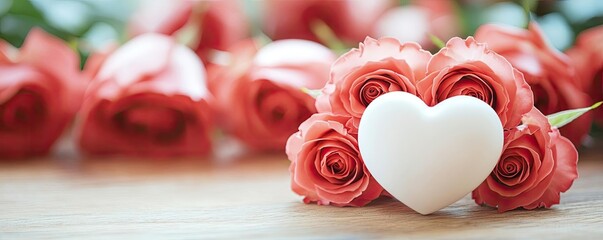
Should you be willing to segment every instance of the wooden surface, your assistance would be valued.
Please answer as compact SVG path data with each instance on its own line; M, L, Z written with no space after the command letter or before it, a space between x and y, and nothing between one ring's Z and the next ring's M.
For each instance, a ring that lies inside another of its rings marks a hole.
M580 177L569 192L562 195L562 203L549 210L527 211L513 211L501 214L491 208L476 206L468 197L432 215L422 216L393 200L381 200L363 208L342 208L302 204L300 198L291 192L289 186L288 161L284 156L256 156L229 162L192 159L168 160L140 160L119 158L74 160L67 157L22 161L0 162L0 239L187 239L246 238L351 239L408 237L430 239L449 239L518 238L532 239L545 237L554 239L587 238L603 239L603 149L583 151L579 165Z

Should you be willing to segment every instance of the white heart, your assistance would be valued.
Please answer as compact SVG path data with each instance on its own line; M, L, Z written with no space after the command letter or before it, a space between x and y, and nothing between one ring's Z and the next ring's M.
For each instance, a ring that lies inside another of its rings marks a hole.
M375 99L366 109L360 121L358 138L360 151L365 164L372 175L389 193L412 209L422 214L429 214L445 207L459 200L476 188L491 172L497 163L501 153L503 144L503 128L495 111L488 105L477 98L466 96L458 96L447 99L433 107L429 107L419 98L411 94L403 92L390 92Z

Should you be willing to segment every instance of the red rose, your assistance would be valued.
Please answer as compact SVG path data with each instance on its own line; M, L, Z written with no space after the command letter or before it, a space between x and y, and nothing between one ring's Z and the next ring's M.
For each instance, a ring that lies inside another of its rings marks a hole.
M326 113L315 114L300 125L299 131L291 136L288 141L286 150L288 157L291 161L290 170L292 178L292 191L304 197L304 203L315 202L320 205L353 206L362 206L379 197L383 190L381 186L371 176L363 162L358 149L357 136L349 133L343 125L348 121L348 117L333 115Z
M187 30L185 28L191 25L201 28L197 32L199 40L191 46L200 57L205 61L211 61L216 50L224 51L232 45L244 38L248 35L249 24L241 5L235 0L203 1L195 1L189 0L173 1L160 0L141 2L140 6L134 14L129 25L129 32L134 36L150 32L154 32L169 35L174 35Z
M594 101L599 101L603 100L603 26L598 26L580 33L576 40L575 46L570 49L566 52L573 61L574 65L576 68L576 78L575 83L579 86L582 91L589 93ZM603 126L603 108L600 107L594 111L595 119L600 126Z
M317 21L321 21L331 28L335 35L341 40L347 42L354 43L362 41L366 37L372 35L374 26L376 21L383 12L393 5L393 1L387 0L355 1L351 0L327 1L323 0L265 0L262 5L263 27L264 32L273 39L286 39L295 38L315 41L319 40L313 31L313 25Z
M65 44L61 40L51 36L41 30L33 29L26 38L22 47L18 50L0 40L0 158L25 157L46 154L71 120L78 108L86 83L81 78L79 72L79 60L76 54Z
M360 44L359 49L354 49L343 55L333 63L331 70L331 77L318 97L316 106L319 112L330 112L340 115L351 116L350 121L346 125L352 133L356 133L362 115L368 104L381 95L393 91L403 91L416 94L415 84L426 76L426 66L431 56L429 52L422 50L418 44L412 43L401 43L397 40L392 38L384 38L377 40L367 37L364 42Z
M472 196L476 203L496 207L502 212L518 208L531 209L542 207L549 207L560 202L560 193L568 190L578 175L577 170L578 153L570 141L566 138L561 136L556 128L552 128L543 114L535 108L524 117L524 124L515 128L505 131L504 149L498 164L488 178L473 192Z
M427 67L429 74L426 78L417 83L417 92L428 105L433 106L448 98L459 95L467 95L479 98L491 106L497 113L505 129L513 128L521 123L521 116L530 111L533 105L533 98L532 93L522 74L511 66L509 62L503 57L490 50L485 44L478 43L470 37L465 40L458 38L453 38L432 58Z
M576 83L576 77L574 68L567 56L550 46L536 23L531 22L528 30L511 27L506 27L494 25L484 25L479 28L475 35L476 40L487 43L489 48L506 58L514 67L521 71L534 93L534 105L546 115L565 110L586 107L592 104L591 100L588 95L584 93ZM570 139L574 144L579 145L584 136L589 132L592 119L591 115L587 114L574 121L561 129L562 134Z
M222 123L227 131L232 133L254 150L282 150L288 137L296 130L297 126L315 112L315 101L313 97L303 92L301 88L318 89L324 85L328 77L329 68L336 56L327 48L317 43L304 40L280 40L271 43L256 52L257 47L250 41L244 42L232 50L231 65L224 66L212 69L211 76L212 89L216 97L216 103L222 116L218 122Z
M177 44L173 40L165 36L154 34L145 34L131 40L108 56L100 66L87 92L80 115L79 144L84 151L91 154L124 154L154 156L185 155L199 155L207 153L210 149L210 138L211 130L209 110L205 100L209 96L205 84L205 71L202 64L190 49Z

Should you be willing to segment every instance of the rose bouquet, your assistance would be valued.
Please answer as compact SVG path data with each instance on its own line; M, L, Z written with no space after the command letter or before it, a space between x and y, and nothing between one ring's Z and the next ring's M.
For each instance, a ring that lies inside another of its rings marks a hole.
M286 150L290 163L292 190L303 197L306 203L314 202L321 205L350 206L362 206L381 196L390 196L373 178L363 162L358 145L358 127L364 111L371 102L383 94L394 91L402 91L418 96L427 106L433 106L451 97L462 95L474 97L488 104L497 113L504 130L504 143L498 163L488 178L471 194L476 203L496 207L502 212L518 208L531 209L559 204L560 193L567 191L577 177L576 167L578 158L576 147L557 129L588 110L583 109L561 113L547 117L538 109L547 97L563 101L568 98L557 97L558 91L564 94L573 90L574 71L564 54L552 50L538 31L537 25L531 24L530 32L523 30L510 31L525 38L523 48L506 47L495 43L502 37L492 38L493 44L479 42L495 35L485 32L498 30L493 26L486 26L478 31L476 38L452 38L434 56L415 43L403 43L391 38L372 39L368 38L356 48L344 54L332 65L330 79L317 96L316 107L318 112L306 120L288 140ZM555 86L555 84L565 87L542 87L552 92L534 92L535 86ZM591 102L585 96L583 102L563 106L582 107ZM526 59L532 61L535 71L528 65L520 63ZM547 110L547 114L562 109ZM552 73L545 68L556 69ZM547 54L552 57L538 57ZM489 46L499 50L500 54Z
M434 0L397 2L388 0L368 1L291 1L271 0L250 3L232 0L216 1L155 1L142 3L128 16L113 19L115 7L92 9L95 4L78 4L99 16L62 25L50 19L32 23L28 20L61 16L46 1L26 1L10 1L0 16L3 25L0 44L0 158L32 157L47 154L63 133L74 123L73 140L82 152L92 155L175 156L206 156L212 152L223 133L232 135L254 152L281 152L285 149L292 163L293 189L311 203L360 206L388 193L382 189L365 165L358 146L359 125L368 106L385 93L399 91L414 95L431 107L456 96L471 96L484 102L495 112L504 130L504 146L499 163L490 176L473 194L477 202L498 207L502 210L548 206L558 201L557 194L567 190L575 176L575 147L592 144L589 134L592 120L601 125L601 108L590 114L591 105L603 97L601 82L603 31L598 27L583 31L566 53L559 52L558 38L545 38L548 28L526 20L524 28L493 25L472 17L473 3L452 4ZM23 8L34 14L22 19ZM358 49L347 49L365 39ZM438 37L451 40L446 44L437 41ZM592 26L573 27L577 32ZM474 35L464 39L450 37ZM348 51L338 59L336 54ZM384 37L378 40L366 36Z

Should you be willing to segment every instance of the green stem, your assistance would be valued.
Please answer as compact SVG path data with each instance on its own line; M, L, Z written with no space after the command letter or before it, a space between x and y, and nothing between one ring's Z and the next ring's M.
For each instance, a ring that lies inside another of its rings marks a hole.
M302 92L311 96L316 99L322 92L322 90L320 89L309 89L304 87L300 89Z
M521 2L522 8L523 6L525 17L526 15L526 20L527 20L525 28L527 29L529 25L529 23L533 20L532 17L532 11L537 7L538 1L536 0L522 0Z
M445 47L445 43L439 38L435 35L431 34L428 34L431 41L438 49L438 50L444 47Z
M321 20L317 19L311 23L311 29L314 34L319 40L321 42L334 51L338 53L342 53L347 51L347 47L336 35L333 31L326 23Z

